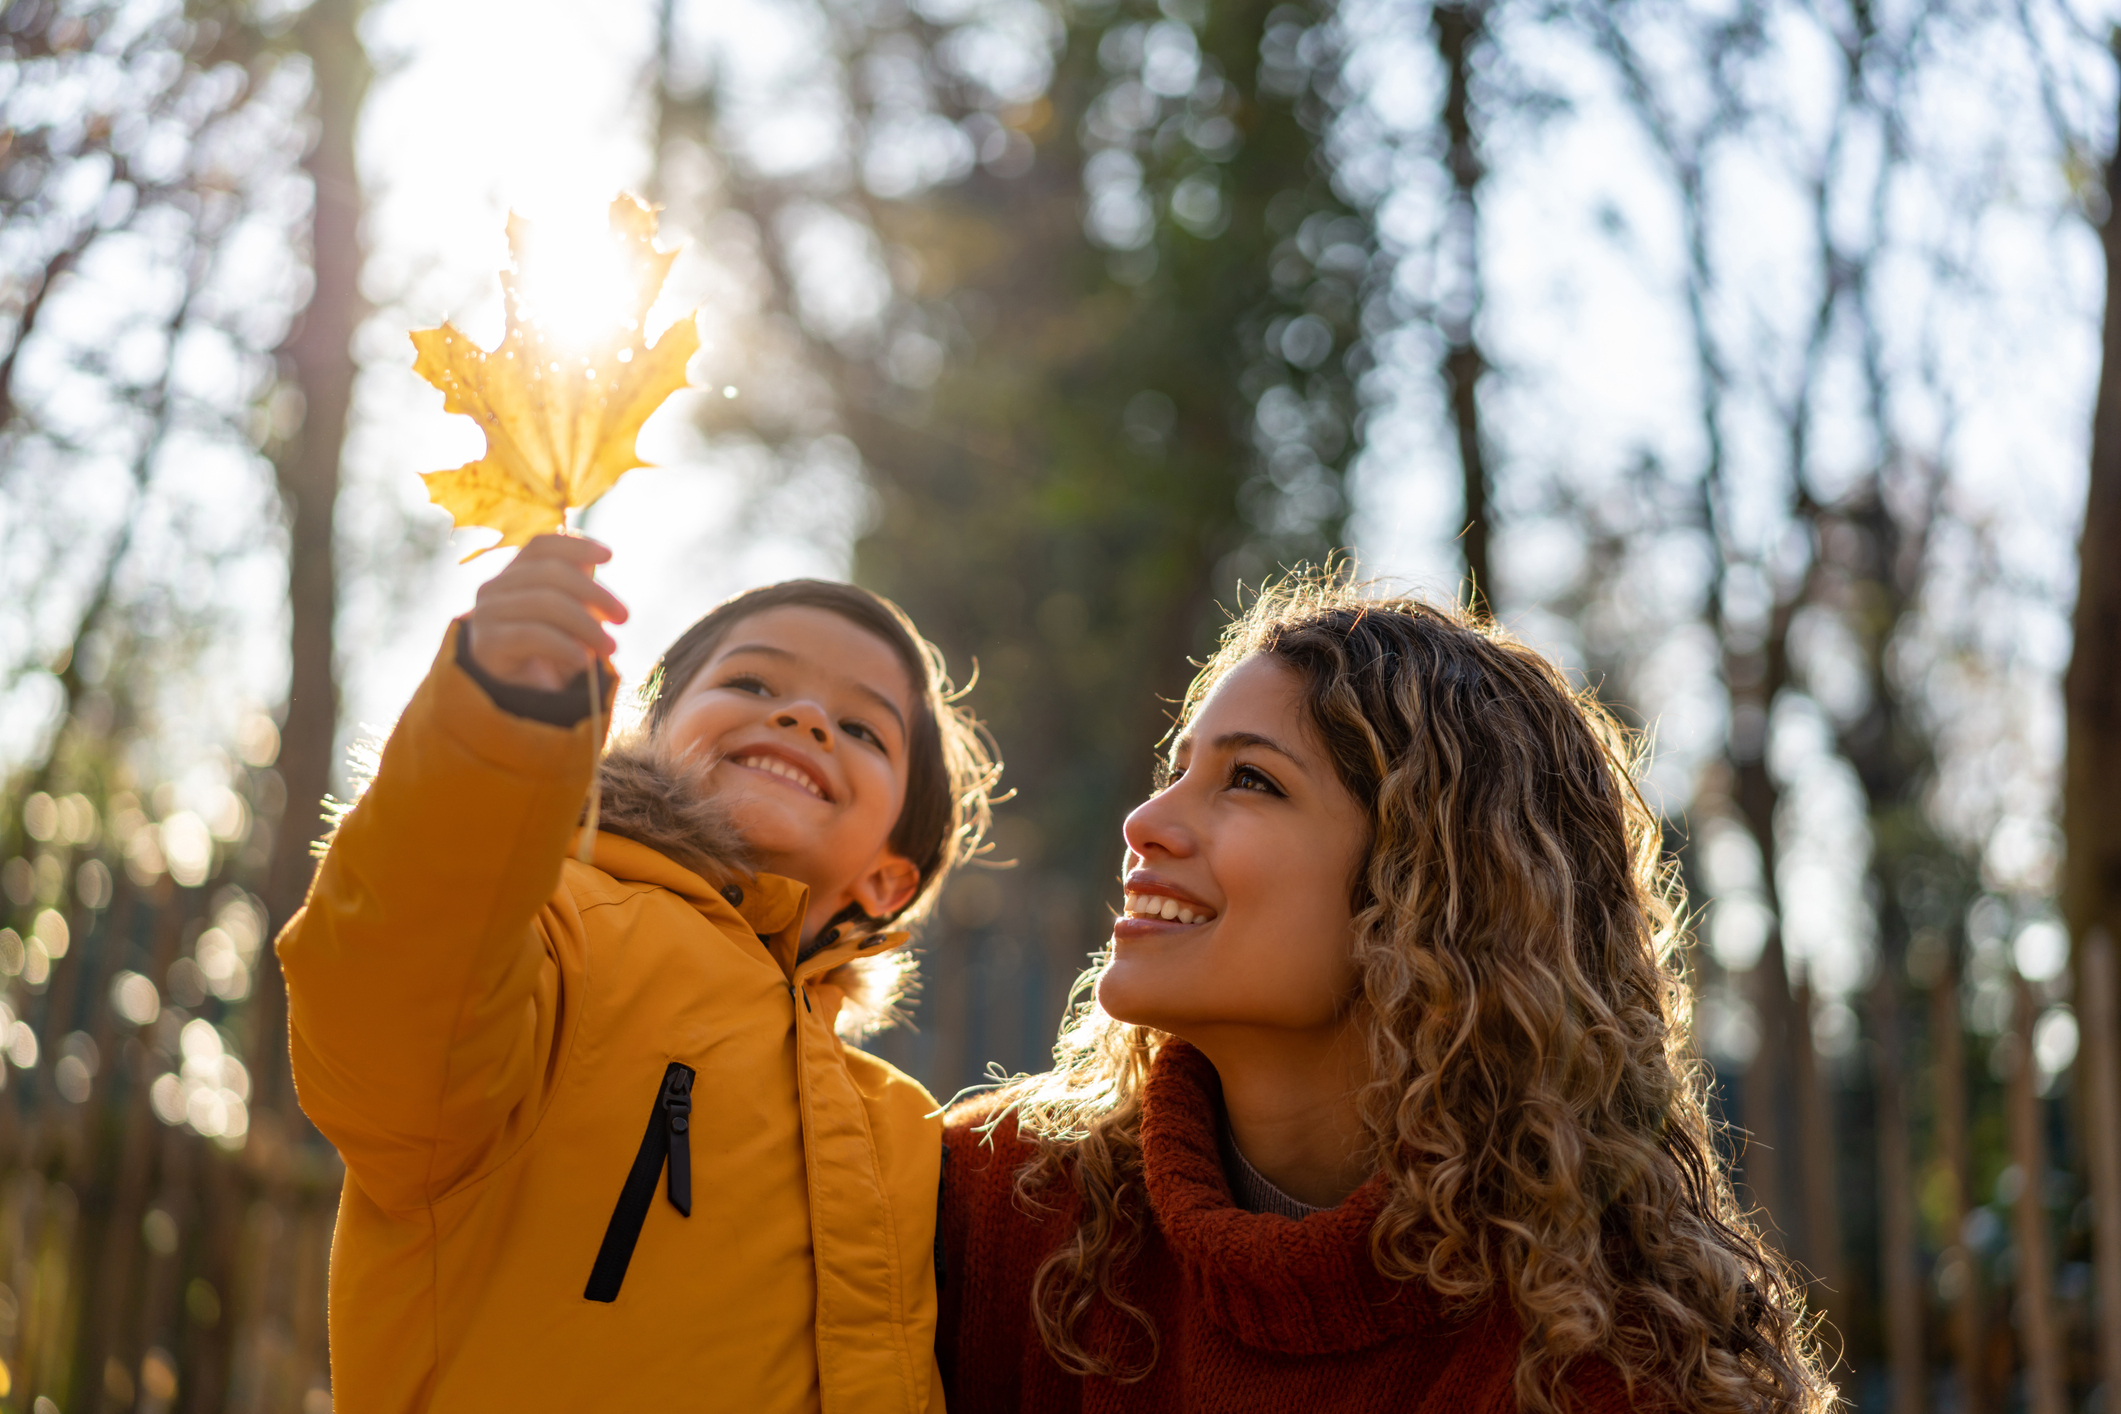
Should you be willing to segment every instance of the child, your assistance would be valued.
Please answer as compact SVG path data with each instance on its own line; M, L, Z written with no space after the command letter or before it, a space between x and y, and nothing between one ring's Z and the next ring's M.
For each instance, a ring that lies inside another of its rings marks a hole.
M888 993L900 921L922 910L983 831L994 766L929 647L892 605L852 586L798 580L737 596L691 627L663 657L642 733L605 756L593 864L573 858L596 750L585 664L613 651L604 626L627 612L591 575L610 552L586 538L535 539L459 620L388 742L370 787L333 836L307 902L280 938L299 1099L348 1166L331 1264L331 1341L336 1403L349 1411L641 1408L938 1412L933 1241L942 1129L923 1087L835 1037L851 992Z

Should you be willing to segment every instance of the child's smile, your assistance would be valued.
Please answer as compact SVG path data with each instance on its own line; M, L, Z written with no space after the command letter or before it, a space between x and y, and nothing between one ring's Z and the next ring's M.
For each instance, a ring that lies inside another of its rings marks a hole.
M733 765L768 775L829 804L833 798L811 767L774 748L744 748L741 753L727 758Z

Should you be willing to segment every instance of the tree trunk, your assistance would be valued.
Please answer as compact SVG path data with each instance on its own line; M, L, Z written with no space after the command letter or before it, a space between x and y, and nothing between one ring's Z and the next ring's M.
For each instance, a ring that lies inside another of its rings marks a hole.
M372 72L356 28L366 0L316 0L300 21L299 38L312 63L317 140L303 162L314 186L311 250L314 292L281 351L305 400L301 433L276 469L289 529L290 678L278 765L288 801L278 822L264 898L275 932L300 905L315 867L309 844L320 832L320 806L330 784L339 709L335 646L334 521L340 466L356 371L352 340L364 307L359 290L361 193L355 155L355 126ZM233 1328L230 1406L241 1410L270 1390L283 1396L272 1407L301 1408L307 1389L324 1384L322 1364L297 1345L291 1330L322 1297L322 1277L287 1251L298 1213L296 1138L308 1130L295 1101L287 1052L285 984L274 957L261 958L256 998L254 1136L267 1144L259 1168L265 1201L255 1206L262 1263Z
M300 434L276 470L289 530L290 680L277 767L285 782L287 804L277 827L265 897L275 931L300 906L314 868L309 846L320 832L320 805L329 787L338 715L335 646L334 513L355 371L352 338L363 308L359 292L361 195L355 161L355 125L371 72L356 29L363 0L317 0L302 20L302 40L313 64L317 141L303 163L315 186L312 238L313 294L282 350L306 408ZM276 961L261 965L258 994L258 1110L295 1120L284 1045L285 993Z
M2121 1048L2117 1048L2116 969L2113 940L2104 928L2093 928L2080 949L2083 1008L2083 1044L2078 1057L2078 1073L2083 1103L2084 1139L2090 1169L2094 1219L2097 1333L2100 1372L2110 1402L2121 1389Z
M1480 419L1477 384L1488 366L1477 340L1476 324L1481 304L1478 186L1485 169L1479 153L1472 96L1475 52L1484 39L1485 0L1450 0L1431 9L1431 32L1448 80L1441 119L1448 146L1445 165L1453 188L1443 231L1457 286L1440 299L1436 322L1447 344L1440 364L1462 468L1464 519L1459 541L1466 568L1466 595L1472 603L1487 608L1492 594L1490 561L1492 481Z
M1981 1298L1979 1265L1963 1245L1965 1225L1970 1213L1970 1168L1964 1050L1959 993L1959 960L1954 954L1933 987L1931 1029L1935 1072L1938 1144L1948 1183L1946 1216L1950 1226L1948 1246L1939 1263L1957 1270L1956 1288L1951 1294L1951 1327L1955 1358L1961 1385L1960 1407L1967 1414L1983 1414L1989 1405L1981 1358Z
M2073 655L2064 681L2066 740L2062 809L2065 855L2059 899L2076 945L2084 1022L2085 1103L2093 1181L2101 1371L2110 1407L2121 1393L2121 1100L2113 1026L2121 1010L2113 948L2121 933L2121 764L2121 221L2111 207L2121 196L2121 141L2106 171L2109 214L2101 230L2107 280L2102 356L2092 429L2087 505L2079 548L2079 586L2075 610Z
M2052 1275L2046 1194L2048 1166L2042 1110L2030 1040L2037 1008L2029 983L2016 976L2013 1032L2009 1039L2012 1061L2008 1097L2012 1157L2022 1178L2016 1203L2019 1336L2026 1381L2028 1414L2065 1414L2061 1355L2053 1310Z
M2113 788L2121 778L2121 301L2121 220L2110 214L2102 231L2107 280L2102 363L2093 419L2087 507L2080 545L2080 580L2075 612L2073 655L2064 682L2067 739L2064 770L2062 818L2067 851L2060 898L2074 937L2082 944L2094 927L2103 927L2110 938L2121 938L2121 792ZM2117 145L2106 176L2110 201L2121 202L2121 145Z
M1747 1136L1740 1172L1764 1235L1786 1254L1794 1249L1789 1223L1794 1210L1789 1180L1790 1125L1786 1109L1793 1079L1793 1014L1795 1009L1778 922L1770 926L1768 939L1750 977L1759 1029L1759 1044L1746 1075L1741 1114Z
M1904 1063L1898 970L1890 958L1882 959L1872 998L1875 1050L1876 1132L1880 1210L1880 1254L1884 1328L1892 1384L1891 1405L1894 1414L1919 1414L1928 1406L1927 1369L1923 1349L1923 1296L1919 1267L1914 1185L1902 1074Z
M1820 1070L1812 1025L1814 995L1808 975L1800 982L1792 1009L1792 1054L1794 1062L1805 1229L1805 1260L1811 1278L1814 1305L1844 1339L1847 1328L1847 1290L1835 1167L1835 1139L1832 1108Z

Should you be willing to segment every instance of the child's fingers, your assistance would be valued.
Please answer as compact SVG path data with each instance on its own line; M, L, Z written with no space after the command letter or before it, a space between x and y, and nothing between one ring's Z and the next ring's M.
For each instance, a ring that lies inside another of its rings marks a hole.
M573 563L545 559L519 562L486 586L494 592L511 592L533 586L557 591L587 606L590 612L607 622L624 622L629 616L628 610L609 589L599 584Z
M548 624L533 622L515 622L490 626L473 640L473 654L487 671L503 681L548 691L560 691L574 676L586 670L581 646L569 635Z
M571 637L580 647L606 657L615 650L615 642L604 628L603 623L590 609L563 590L539 586L525 586L512 588L482 599L479 614L500 624L537 624L552 628Z
M557 560L585 566L604 563L612 558L611 549L599 542L584 536L546 534L537 536L525 544L518 554L517 561Z

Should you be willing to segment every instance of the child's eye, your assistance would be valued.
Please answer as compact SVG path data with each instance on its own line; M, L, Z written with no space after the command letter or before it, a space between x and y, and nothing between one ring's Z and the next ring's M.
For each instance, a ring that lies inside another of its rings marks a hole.
M847 721L841 723L842 730L882 751L888 750L880 734L868 725L859 721Z
M746 674L733 677L724 681L721 686L726 689L751 693L755 695L770 695L770 688L761 678Z
M1231 788L1279 796L1283 793L1276 783L1263 772L1249 765L1240 765L1233 768L1230 779Z
M1159 793L1174 785L1184 776L1185 772L1182 766L1167 761L1158 763L1153 776L1152 791Z

